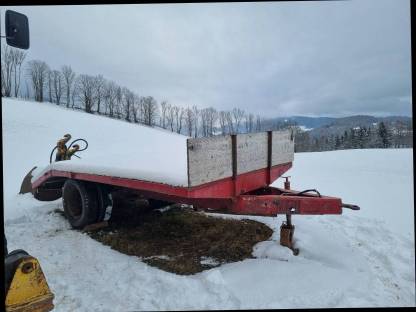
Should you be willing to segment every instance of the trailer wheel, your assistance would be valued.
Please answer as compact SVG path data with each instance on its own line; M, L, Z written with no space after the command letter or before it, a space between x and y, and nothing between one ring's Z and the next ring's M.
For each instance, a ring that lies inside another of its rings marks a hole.
M97 218L97 198L95 189L86 183L77 180L67 179L63 187L63 206L65 215L73 228L77 229L81 229L90 224L95 222Z
M148 198L149 206L153 208L151 209L157 209L173 204L170 202L159 200Z
M104 220L107 206L112 205L112 203L109 197L109 193L102 187L98 184L95 184L97 200L97 215L96 222L101 222Z

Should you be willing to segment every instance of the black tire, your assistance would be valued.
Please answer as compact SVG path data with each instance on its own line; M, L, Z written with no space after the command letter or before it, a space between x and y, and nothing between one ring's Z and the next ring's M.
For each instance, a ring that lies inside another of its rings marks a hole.
M172 204L173 203L161 200L154 199L148 198L149 206L153 209L157 209L165 207Z
M96 188L84 182L76 180L68 179L64 184L62 193L64 213L72 227L76 229L81 229L88 225L96 222L97 218L97 195Z
M97 214L96 223L101 222L104 220L107 206L111 205L111 201L109 197L108 192L104 191L106 190L98 184L95 184L97 200Z

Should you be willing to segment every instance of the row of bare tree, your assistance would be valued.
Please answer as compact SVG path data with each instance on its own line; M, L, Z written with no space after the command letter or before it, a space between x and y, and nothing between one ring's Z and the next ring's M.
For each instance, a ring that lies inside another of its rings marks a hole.
M247 114L241 109L235 108L231 111L218 111L211 107L200 109L196 106L186 108L175 106L163 101L161 104L160 127L181 133L185 133L191 137L196 137L201 136L205 137L219 134L223 134L260 131L262 130L262 119L258 116L256 117L252 114Z
M20 50L12 48L8 45L4 45L2 49L1 62L1 95L9 97L13 95L16 97L19 95L19 90L21 82L21 68L25 58L26 58L26 53Z
M164 100L160 104L151 96L139 96L134 92L100 75L95 76L84 74L77 75L71 67L67 65L63 66L59 69L50 68L47 63L41 60L30 60L25 66L27 77L25 98L32 98L36 101L41 102L47 101L75 109L81 109L88 113L100 114L119 119L123 119L129 122L140 123L151 126L158 126L171 131L188 135L192 137L209 136L221 134L262 131L262 119L252 114L246 114L243 110L235 108L230 111L218 111L211 107L200 109L196 106L186 108L173 105ZM17 97L23 92L19 92L22 65L26 55L18 50L5 46L2 58L2 96L12 96L12 86L14 86L14 96Z

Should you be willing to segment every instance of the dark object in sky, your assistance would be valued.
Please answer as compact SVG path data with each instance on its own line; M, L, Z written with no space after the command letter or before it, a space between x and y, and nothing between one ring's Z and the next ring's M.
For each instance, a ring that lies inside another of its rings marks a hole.
M11 10L7 10L5 14L6 41L8 45L18 48L23 49L29 49L29 25L27 16L23 14Z

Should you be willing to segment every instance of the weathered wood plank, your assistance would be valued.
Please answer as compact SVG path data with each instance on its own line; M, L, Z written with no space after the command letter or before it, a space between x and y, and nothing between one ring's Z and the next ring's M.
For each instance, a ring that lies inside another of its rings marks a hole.
M233 176L232 175L232 140L230 135L226 136L218 136L206 138L188 139L187 142L188 167L188 185L191 187ZM268 139L267 132L259 132L261 133L241 134L236 135L236 144L237 174L241 174L260 169L267 168L268 152ZM291 137L290 131L273 131L272 136L272 153L271 166L292 162L294 158L294 142Z
M267 167L267 132L258 132L260 133L240 134L237 135L237 174L240 174L260 169Z
M291 131L273 131L272 136L272 166L290 162L293 162L294 158L294 138L291 139Z
M189 139L187 140L188 156L188 182L189 186L194 186L232 176L232 163L231 140L231 136L216 136L216 137Z

